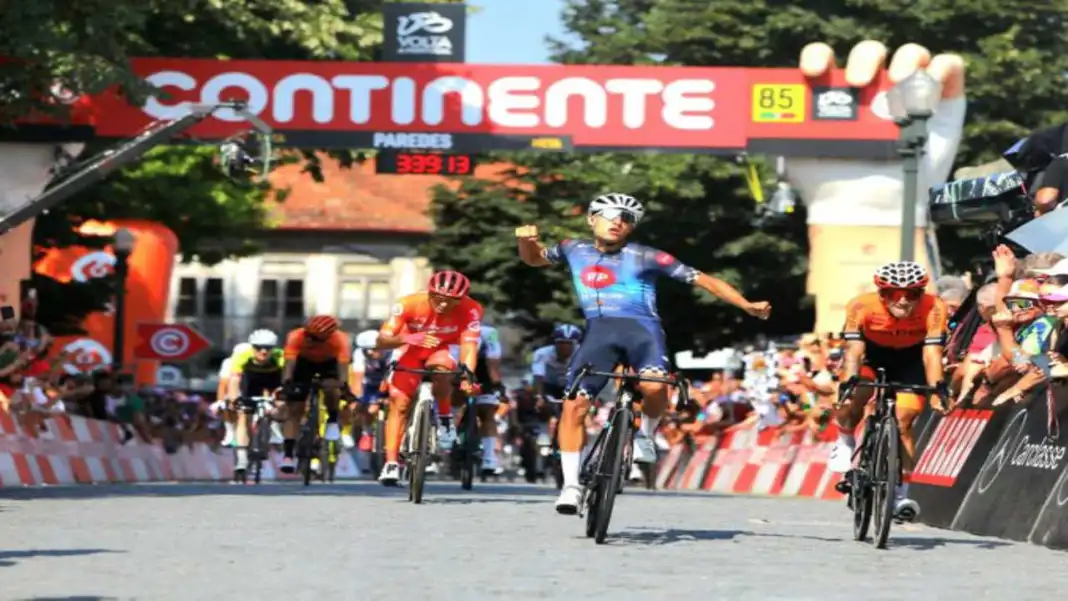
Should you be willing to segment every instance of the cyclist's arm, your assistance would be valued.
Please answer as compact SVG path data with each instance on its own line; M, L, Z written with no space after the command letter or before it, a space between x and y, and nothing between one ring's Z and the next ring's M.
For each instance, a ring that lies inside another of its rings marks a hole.
M243 376L241 372L234 372L229 379L229 394L228 398L233 399L238 399L241 395L241 387Z
M220 367L219 378L216 394L216 399L221 401L227 398L230 391L229 383L232 378L231 372L234 358L230 357L223 361Z
M564 240L557 244L547 247L537 240L530 240L518 239L519 254L522 261L528 265L534 267L542 267L563 262L566 258L568 250L573 246L573 242L569 240Z
M469 320L460 335L460 350L459 354L460 362L469 370L473 373L477 367L478 355L478 351L481 335L481 320L483 313L481 306L477 304L470 308Z
M541 349L536 350L532 359L531 368L532 381L534 394L537 396L543 396L545 383L547 374L547 358L545 353L539 352Z
M948 309L942 300L936 298L932 307L927 316L926 323L926 335L924 341L923 356L926 378L928 386L937 386L942 383L944 375L943 359L945 343L948 332L948 324L949 314Z
M375 349L384 350L394 349L405 345L403 340L408 311L403 301L394 304L392 309L390 318L381 326Z
M358 398L362 398L363 394L363 387L366 364L362 349L356 349L352 356L352 362L350 366L351 376L349 380L349 388L351 393Z
M288 334L286 340L283 350L284 365L283 370L283 382L288 382L292 380L303 341L303 329L295 329Z
M718 298L739 308L745 308L750 305L749 301L731 285L720 279L697 270L683 263L670 254L665 252L646 248L645 263L649 268L678 281L691 284L708 292Z
M335 357L338 363L338 379L339 383L343 389L348 388L348 382L350 373L351 349L351 341L348 335L339 330L332 335L333 343L335 347Z
M485 334L483 342L485 346L485 355L489 376L493 384L498 387L501 385L501 367L503 351L500 342L498 333L495 328L487 328Z
M866 347L861 331L864 318L864 307L861 301L854 300L847 307L845 324L843 328L842 337L845 342L843 354L843 382L859 375Z

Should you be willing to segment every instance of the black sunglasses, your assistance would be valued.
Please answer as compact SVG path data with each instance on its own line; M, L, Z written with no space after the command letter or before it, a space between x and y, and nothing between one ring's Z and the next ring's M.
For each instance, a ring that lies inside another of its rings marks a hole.
M270 351L274 349L275 347L267 345L254 345L253 348L256 351Z

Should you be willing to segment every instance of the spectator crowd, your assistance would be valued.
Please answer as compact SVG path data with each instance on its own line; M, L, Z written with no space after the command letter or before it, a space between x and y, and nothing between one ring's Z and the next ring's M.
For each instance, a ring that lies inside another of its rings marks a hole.
M71 367L75 363L65 352L50 356L54 337L35 320L35 300L32 294L23 301L21 315L17 316L12 306L0 306L0 412L11 416L28 436L38 437L48 429L46 418L63 413L112 422L120 426L125 443L137 438L147 443L158 442L173 454L183 445L201 442L216 445L221 441L221 425L212 412L208 400L199 395L160 388L136 389L131 375L116 372L107 366L86 374Z

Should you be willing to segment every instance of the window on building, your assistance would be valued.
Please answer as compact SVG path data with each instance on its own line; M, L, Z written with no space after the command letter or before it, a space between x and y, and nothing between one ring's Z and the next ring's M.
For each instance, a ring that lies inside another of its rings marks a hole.
M392 289L388 280L368 279L351 279L342 282L339 290L338 317L344 320L360 320L383 321L389 317L392 299Z
M389 318L392 301L392 291L389 281L371 281L368 286L368 292L367 311L366 318L372 321L384 321Z
M272 279L261 280L259 293L257 301L257 316L267 318L274 318L278 316L279 310L279 281Z
M366 287L364 281L349 281L341 283L338 307L338 317L343 320L354 319L363 319L366 308Z
M204 298L204 315L211 317L220 317L224 315L225 304L224 293L224 283L222 279L218 278L210 278L206 280Z
M198 283L196 278L186 277L182 277L179 282L178 300L176 308L176 315L179 317L196 317L198 306Z
M305 313L304 294L304 282L300 280L285 280L284 317L289 318L303 318Z

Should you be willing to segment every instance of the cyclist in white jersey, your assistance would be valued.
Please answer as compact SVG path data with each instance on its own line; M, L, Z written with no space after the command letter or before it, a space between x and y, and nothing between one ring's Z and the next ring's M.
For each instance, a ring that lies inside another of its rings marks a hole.
M540 348L534 351L531 368L531 373L533 380L535 397L539 400L563 400L568 380L568 365L582 337L582 331L579 327L569 324L559 324L554 327L552 335L552 344Z

